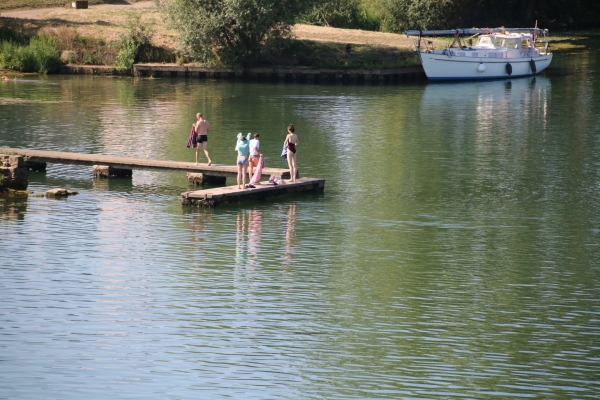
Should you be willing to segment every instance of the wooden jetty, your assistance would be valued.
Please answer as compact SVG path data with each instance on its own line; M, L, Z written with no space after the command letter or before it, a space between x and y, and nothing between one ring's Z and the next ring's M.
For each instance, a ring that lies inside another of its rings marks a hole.
M261 182L253 188L246 188L238 189L237 185L194 191L190 191L182 193L183 205L198 207L216 207L221 204L239 202L250 199L258 199L260 200L289 193L309 191L316 192L321 192L324 190L325 180L314 178L298 178L295 183L288 182L276 185L270 184L266 181Z
M225 184L226 177L237 177L237 165L231 165L213 164L209 166L205 163L199 163L145 159L129 157L54 151L14 148L0 148L0 154L19 155L26 157L26 163L29 169L46 170L46 163L51 163L94 166L94 175L103 177L114 176L132 176L132 169L162 171L182 171L190 173L202 174L200 181ZM263 168L262 178L267 179L272 175L280 176L284 179L289 179L289 170L276 168ZM192 181L189 174L187 179Z
M190 175L203 175L205 182L220 183L224 185L227 177L237 177L237 165L226 165L216 164L210 165L185 162L144 159L129 157L54 151L14 148L0 148L0 155L21 159L19 163L24 170L25 178L29 169L45 171L47 163L82 165L94 166L94 175L101 176L126 176L131 177L133 169L161 171L183 171L188 172L188 181L196 183L202 182L202 178L190 179ZM298 175L295 183L289 182L289 169L263 168L261 177L263 181L251 188L238 189L237 185L213 188L204 190L182 192L182 204L187 206L204 207L215 207L224 203L231 203L251 199L264 199L289 193L310 191L315 192L320 192L324 190L325 180L314 178L302 178ZM278 176L287 181L277 185L269 184L268 179L273 175Z

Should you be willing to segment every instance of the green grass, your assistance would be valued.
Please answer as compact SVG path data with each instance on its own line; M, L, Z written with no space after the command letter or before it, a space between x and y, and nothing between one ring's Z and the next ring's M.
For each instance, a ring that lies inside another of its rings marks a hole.
M415 67L420 65L418 57L414 52L391 47L360 45L352 45L351 52L347 53L345 44L328 42L320 42L304 40L290 40L281 52L273 55L272 59L276 59L285 64L286 59L289 60L288 64L297 63L297 65L324 69L381 69Z

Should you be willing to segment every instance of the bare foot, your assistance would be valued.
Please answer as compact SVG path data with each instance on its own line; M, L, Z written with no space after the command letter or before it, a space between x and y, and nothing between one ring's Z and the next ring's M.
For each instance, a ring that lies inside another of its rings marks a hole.
M208 166L211 166L212 165L212 161L209 161L208 164Z

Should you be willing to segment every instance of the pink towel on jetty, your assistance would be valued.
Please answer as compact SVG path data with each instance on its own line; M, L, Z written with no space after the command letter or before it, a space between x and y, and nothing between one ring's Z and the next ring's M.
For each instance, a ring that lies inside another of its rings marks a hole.
M262 174L262 170L264 166L264 159L263 155L260 155L258 165L250 182L251 185L254 185L259 182Z
M194 128L192 128L191 131L190 135L188 139L187 147L190 148L190 147L195 148L197 144L197 136Z

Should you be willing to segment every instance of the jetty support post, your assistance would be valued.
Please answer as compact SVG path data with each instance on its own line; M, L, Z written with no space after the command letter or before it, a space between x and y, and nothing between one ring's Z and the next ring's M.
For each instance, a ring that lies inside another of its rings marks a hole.
M29 170L41 172L45 172L47 168L47 163L45 162L41 162L25 160L25 164L28 169Z
M186 175L187 177L187 181L191 184L196 185L194 186L205 184L226 185L226 176L216 176L203 173L189 173L189 171Z
M112 177L121 177L132 178L132 169L116 168L111 166L103 165L93 165L93 173L95 177L107 178Z
M28 168L27 168L23 157L19 155L8 155L0 154L0 174L3 175L2 180L2 186L6 188L17 190L26 190L28 186Z

